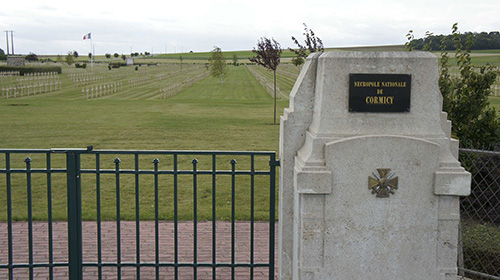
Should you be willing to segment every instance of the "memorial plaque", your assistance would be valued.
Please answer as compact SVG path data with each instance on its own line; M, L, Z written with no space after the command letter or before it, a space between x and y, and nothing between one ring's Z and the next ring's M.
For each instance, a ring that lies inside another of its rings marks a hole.
M350 74L349 89L349 112L370 112L379 113L390 112L394 113L401 112L410 112L411 75L403 74Z

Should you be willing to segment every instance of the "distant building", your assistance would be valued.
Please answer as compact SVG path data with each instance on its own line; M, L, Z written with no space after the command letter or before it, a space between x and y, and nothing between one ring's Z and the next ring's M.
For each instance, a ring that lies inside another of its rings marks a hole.
M25 59L24 57L12 56L7 56L7 65L10 66L25 66Z
M134 64L134 58L126 58L126 65L129 66L133 66Z

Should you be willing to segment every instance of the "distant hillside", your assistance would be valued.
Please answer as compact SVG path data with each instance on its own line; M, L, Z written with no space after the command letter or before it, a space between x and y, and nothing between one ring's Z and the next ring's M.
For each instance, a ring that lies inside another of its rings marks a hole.
M330 48L325 48L325 51L404 51L404 45L385 45L383 46L370 46L352 47ZM192 53L183 53L161 54L155 54L154 58L174 59L179 60L181 56L182 59L191 60L208 60L212 54L209 52L194 52ZM225 56L226 60L231 61L235 54L238 59L247 59L254 56L254 53L250 50L244 50L240 51L222 51ZM283 58L291 58L295 57L295 54L287 49L284 49L281 56Z
M472 47L471 45L471 50L485 50L500 49L500 32L496 31L487 33L487 32L476 33L478 32L466 32L458 35L463 45L465 45L468 37L472 35L473 43ZM426 44L430 44L432 50L440 50L443 41L443 39L447 50L455 50L455 44L453 40L453 35L433 35L431 36L412 40L414 49L422 50Z

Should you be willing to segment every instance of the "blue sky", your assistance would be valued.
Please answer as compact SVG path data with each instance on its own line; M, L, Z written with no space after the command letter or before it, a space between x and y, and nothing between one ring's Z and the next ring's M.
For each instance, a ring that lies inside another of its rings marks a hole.
M301 37L304 23L314 30L327 47L403 44L408 30L413 29L416 37L422 37L427 30L437 34L449 34L453 23L458 22L460 31L500 31L500 5L498 0L456 1L404 0L394 1L380 0L376 1L356 0L347 1L327 0L306 1L302 0L271 1L267 0L240 0L141 1L101 1L89 0L84 2L19 0L8 5L3 5L0 11L0 48L6 50L5 30L14 30L15 53L62 54L75 50L82 54L90 52L90 41L82 39L90 31L96 54L142 52L165 53L210 51L215 45L224 50L248 50L253 48L261 36L275 38L284 48L292 46L291 36Z

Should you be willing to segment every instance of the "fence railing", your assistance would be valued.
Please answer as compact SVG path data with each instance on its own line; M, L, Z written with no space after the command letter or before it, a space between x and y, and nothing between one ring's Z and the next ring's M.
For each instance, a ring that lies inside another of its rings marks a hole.
M500 280L500 152L496 151L487 151L467 149L460 149L460 160L464 166L472 175L471 195L461 199L461 248L459 256L459 271L464 275L473 279L491 279Z
M163 278L184 279L187 274L191 280L204 273L202 278L247 279L275 279L275 250L276 168L279 164L274 152L175 151L126 151L94 150L86 149L0 150L0 251L0 279L34 279L41 275L49 279L120 279L122 275L132 275L136 279L158 279ZM472 195L461 200L461 243L459 272L473 279L500 279L500 152L460 149L461 164L472 173ZM256 228L265 226L265 238L257 237ZM256 254L266 248L265 258ZM125 238L124 231L132 231L132 235Z
M96 150L89 149L0 150L0 225L0 279L35 279L41 275L46 279L121 279L122 275L136 279L196 279L203 272L203 279L275 279L275 253L276 167L280 165L274 152L176 151L128 151ZM258 236L257 227L264 228L265 236Z

